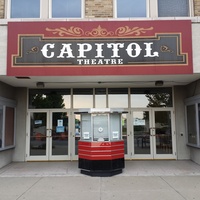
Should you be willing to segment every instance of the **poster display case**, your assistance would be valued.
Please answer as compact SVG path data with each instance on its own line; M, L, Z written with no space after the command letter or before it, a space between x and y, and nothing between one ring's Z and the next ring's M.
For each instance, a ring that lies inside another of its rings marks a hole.
M90 109L84 112L80 112L81 116L81 138L78 145L79 167L81 169L81 173L93 176L110 176L122 173L122 169L124 168L124 142L122 139L122 123L121 116L123 111L119 109Z

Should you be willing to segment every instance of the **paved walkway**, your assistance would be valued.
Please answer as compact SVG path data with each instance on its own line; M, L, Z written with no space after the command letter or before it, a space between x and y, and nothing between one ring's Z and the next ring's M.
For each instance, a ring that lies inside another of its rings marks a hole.
M0 200L123 200L200 200L200 166L190 161L126 161L126 166L122 174L111 177L91 177L80 174L77 162L35 162L13 163L1 169L0 170Z

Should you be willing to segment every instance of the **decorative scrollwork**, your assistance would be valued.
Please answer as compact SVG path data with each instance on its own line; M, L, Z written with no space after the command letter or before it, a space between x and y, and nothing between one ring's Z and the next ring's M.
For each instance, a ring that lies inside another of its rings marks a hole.
M166 52L173 53L173 49L172 51L167 45L162 45L160 48L161 52Z
M76 37L83 35L84 32L81 28L72 26L71 27L67 29L68 28L62 27L53 29L47 28L46 27L46 31L49 31L53 33L54 34L58 34L60 36L66 36L64 35L73 36L78 36Z
M97 28L95 28L90 31L86 31L85 34L86 36L99 37L111 36L114 35L113 31L107 31L107 29L103 28L99 25Z
M33 47L28 51L27 52L26 54L34 53L38 53L39 49L39 48L35 46Z
M118 28L114 31L110 31L105 28L102 28L100 24L97 28L93 28L90 32L89 30L85 31L81 28L72 26L68 28L62 27L53 29L49 28L46 28L46 31L52 32L55 36L56 34L61 37L66 36L81 37L79 36L94 37L107 37L116 36L120 37L120 36L124 37L129 36L140 36L140 35L145 33L148 31L153 30L153 27L145 28L135 27L131 28L128 26L120 27Z
M138 36L142 34L147 32L148 31L153 30L153 27L145 28L136 27L130 28L129 26L126 26L122 27L118 27L120 28L116 29L115 34L119 36L124 36L133 35Z

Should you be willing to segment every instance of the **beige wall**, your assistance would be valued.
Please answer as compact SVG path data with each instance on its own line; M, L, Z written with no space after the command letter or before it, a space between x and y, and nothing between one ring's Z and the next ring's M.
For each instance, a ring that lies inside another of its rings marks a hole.
M185 86L175 86L174 89L174 99L175 117L175 127L176 141L177 159L179 160L186 159L190 159L190 150L187 146L186 144L187 142L187 136L185 122L185 109L184 100L186 97L186 95Z
M4 98L6 98L11 100L15 100L15 91L16 91L14 87L8 85L0 81L0 96Z
M15 138L16 145L15 150L13 156L13 161L25 161L26 150L25 145L26 147L26 125L27 107L27 88L15 88L16 92L17 107L16 112L16 140Z
M113 16L113 0L85 0L85 17L88 18L112 18Z

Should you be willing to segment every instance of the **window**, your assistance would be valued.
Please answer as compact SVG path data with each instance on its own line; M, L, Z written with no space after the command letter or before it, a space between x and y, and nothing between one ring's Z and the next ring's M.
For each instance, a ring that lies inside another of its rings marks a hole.
M9 148L13 148L15 144L15 102L14 102L11 100L5 99L1 97L0 98L0 150L9 149Z
M171 107L173 106L172 101L172 89L170 88L131 88L131 107L144 107L142 108L149 107Z
M187 139L188 145L195 146L199 148L200 146L200 96L194 96L196 97L192 97L185 100L185 107L186 119L186 123Z
M116 14L118 18L123 18L140 17L147 17L147 1L145 0L116 0L116 10L117 14Z
M128 89L126 88L109 88L108 91L108 107L111 108L128 108Z
M81 18L81 0L52 0L52 10L51 14L52 18Z
M120 18L134 18L139 17L137 18L148 17L184 17L191 16L191 12L193 5L193 1L187 0L115 0L115 17Z
M29 108L39 109L42 108L70 108L71 106L71 98L70 89L45 89L39 90L41 89L30 89L29 92Z
M187 127L188 139L188 143L191 144L192 144L196 145L197 143L197 137L196 122L196 112L195 105L188 105L186 111L187 109Z
M76 108L93 108L93 90L92 88L88 88L86 89L73 89L73 107Z
M176 17L189 16L189 0L158 0L158 17Z
M106 88L96 88L95 91L95 108L105 108L107 107L106 104L107 106L106 101Z
M13 18L40 18L40 0L10 0L11 2L11 6L10 17Z

